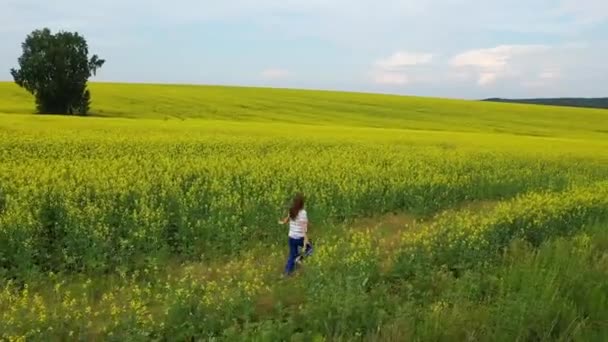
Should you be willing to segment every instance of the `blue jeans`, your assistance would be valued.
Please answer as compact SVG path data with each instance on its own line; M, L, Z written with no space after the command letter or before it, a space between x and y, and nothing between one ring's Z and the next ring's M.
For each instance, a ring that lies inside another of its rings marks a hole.
M300 250L303 246L304 242L304 238L300 238L296 239L290 237L289 240L289 256L285 269L285 273L288 275L292 273L294 271L296 258L298 257Z

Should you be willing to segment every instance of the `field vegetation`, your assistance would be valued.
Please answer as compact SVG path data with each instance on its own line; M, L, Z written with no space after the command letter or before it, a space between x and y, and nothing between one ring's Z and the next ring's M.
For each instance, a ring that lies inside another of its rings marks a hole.
M91 84L93 118L34 115L30 96L12 84L0 82L0 338L10 340L216 340L297 341L461 340L540 341L553 340L602 341L608 337L608 111L597 110L300 90L155 85ZM280 278L287 251L286 228L276 224L292 193L305 192L315 252L292 278Z

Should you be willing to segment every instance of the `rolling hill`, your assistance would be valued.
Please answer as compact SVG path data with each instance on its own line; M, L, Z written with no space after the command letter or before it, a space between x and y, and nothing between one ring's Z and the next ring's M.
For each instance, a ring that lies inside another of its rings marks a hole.
M382 341L539 340L543 336L557 340L606 341L608 332L602 323L608 315L608 258L608 111L601 110L336 92L252 88L92 83L93 103L92 117L33 115L33 98L11 83L0 84L0 340L109 340ZM303 191L315 250L290 276L279 277L286 270L288 226L276 223L286 213L291 195Z
M227 121L291 123L320 126L368 127L444 131L506 133L521 135L557 137L594 137L605 138L608 131L608 112L600 110L483 102L357 93L258 88L170 85L92 83L92 116L104 117L162 119L203 119ZM31 114L34 110L33 97L12 83L0 83L0 113L15 114Z

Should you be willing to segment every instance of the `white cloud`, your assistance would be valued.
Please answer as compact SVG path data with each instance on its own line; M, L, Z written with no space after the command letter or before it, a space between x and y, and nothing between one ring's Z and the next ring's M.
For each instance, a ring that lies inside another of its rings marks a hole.
M288 78L291 74L288 70L279 68L272 68L264 70L261 73L262 78L269 80L278 80Z
M445 59L437 58L436 54L401 51L375 61L371 71L371 79L374 84L390 87L412 85L409 89L433 86L438 88L447 85L472 89L472 85L477 85L479 89L485 89L489 92L498 92L505 89L530 89L545 90L558 89L558 85L565 89L570 85L568 79L583 79L581 71L586 67L596 67L598 75L608 76L606 68L598 66L598 61L601 56L608 57L608 51L601 48L604 44L595 46L576 42L571 42L553 46L539 44L521 45L506 45L463 51ZM591 46L595 48L595 53L589 54Z
M373 81L377 84L392 85L404 85L408 84L408 78L405 73L393 72L372 72Z
M373 82L377 84L390 85L405 85L413 82L416 78L412 77L411 73L417 73L417 67L429 64L433 61L434 55L430 53L409 52L405 51L399 51L387 57L379 59L375 62L371 73Z
M479 76L478 83L480 86L484 86L492 84L496 82L497 78L497 74L496 73L492 73L488 72L487 73L483 73Z
M412 53L404 51L400 51L395 53L387 58L381 59L377 61L375 65L379 68L385 70L401 70L407 67L412 66L418 65L427 64L431 62L433 58L433 54L425 53Z
M550 48L544 45L503 45L492 48L471 50L459 54L453 57L449 62L452 67L466 71L476 75L478 85L485 86L495 84L499 79L519 76L523 71L521 68L521 62L534 55L548 51Z
M538 89L546 88L550 88L557 84L557 83L561 77L561 72L555 68L544 70L535 75L531 73L527 78L522 80L522 86L526 88L540 88Z
M450 64L456 67L474 67L486 70L490 70L499 71L504 69L508 64L509 60L514 57L542 51L546 51L548 47L544 45L503 45L492 48L472 50L461 53L452 58Z

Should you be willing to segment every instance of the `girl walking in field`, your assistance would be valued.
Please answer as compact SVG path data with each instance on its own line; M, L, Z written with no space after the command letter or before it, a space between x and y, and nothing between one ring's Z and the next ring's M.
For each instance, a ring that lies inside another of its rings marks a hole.
M297 194L294 198L287 217L278 222L281 224L285 224L289 223L289 255L285 269L285 275L289 275L294 271L295 267L301 256L299 251L306 246L306 250L305 253L308 254L312 252L312 247L308 240L308 231L309 223L305 206L303 194Z

